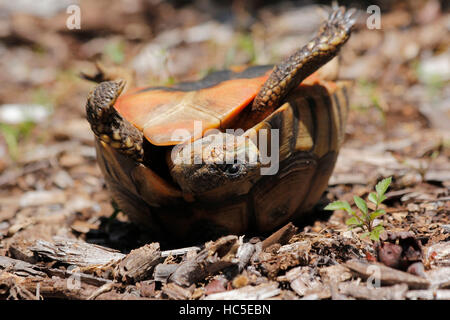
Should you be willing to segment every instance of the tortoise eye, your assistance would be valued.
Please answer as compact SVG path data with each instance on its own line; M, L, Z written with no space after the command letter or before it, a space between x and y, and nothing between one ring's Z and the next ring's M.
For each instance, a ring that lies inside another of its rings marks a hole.
M225 173L231 175L235 175L241 171L241 164L236 160L234 160L234 163L226 163L219 166L219 169Z
M226 164L224 169L225 169L224 171L230 174L235 174L239 172L240 171L240 167L239 164Z

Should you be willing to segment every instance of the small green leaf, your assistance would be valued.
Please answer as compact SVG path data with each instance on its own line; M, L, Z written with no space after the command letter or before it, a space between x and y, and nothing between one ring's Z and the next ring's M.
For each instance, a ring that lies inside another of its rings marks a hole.
M385 210L381 209L375 211L370 214L370 219L371 221L380 216L386 213Z
M364 223L364 222L363 218L362 218L356 214L357 213L353 211L349 213L354 217L362 224Z
M380 235L383 230L384 232L384 227L381 225L377 225L372 231L370 234L370 239L374 241L379 241Z
M384 195L381 195L379 199L379 203L380 205L383 201L387 199L388 198Z
M362 234L361 234L360 238L363 239L369 236L370 234L370 232L366 232Z
M382 224L379 224L375 227L374 227L372 231L375 231L380 232L384 230L384 228Z
M361 198L357 196L354 196L354 199L355 203L360 210L366 215L368 214L368 210L366 202Z
M349 225L360 225L360 222L357 217L353 217L349 218L347 221L346 219L346 224Z
M324 209L333 211L336 210L344 210L351 214L352 210L348 202L346 201L334 201L326 206Z
M371 231L370 236L369 238L373 241L378 241L379 239L379 235L375 234L377 233L372 232Z
M375 204L378 204L378 197L376 193L374 192L373 192L369 194L368 199L370 201Z
M392 179L392 177L390 177L384 179L378 183L377 184L375 188L379 197L378 197L380 201L381 196L386 192L388 188L391 183Z

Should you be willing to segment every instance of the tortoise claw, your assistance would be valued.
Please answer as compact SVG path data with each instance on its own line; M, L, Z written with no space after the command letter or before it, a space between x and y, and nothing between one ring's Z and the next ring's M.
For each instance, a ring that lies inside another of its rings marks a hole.
M348 10L345 15L345 19L348 20L353 16L356 11L356 9L354 8L352 8Z
M333 21L334 20L341 20L343 17L343 12L344 8L341 7L339 8L338 9L333 12L335 12L334 17Z

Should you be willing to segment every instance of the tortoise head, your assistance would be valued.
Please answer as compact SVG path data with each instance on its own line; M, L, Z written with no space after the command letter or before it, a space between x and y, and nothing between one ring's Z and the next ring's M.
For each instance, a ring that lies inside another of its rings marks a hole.
M260 166L258 149L250 138L221 132L215 129L215 133L207 135L203 138L190 143L186 143L175 146L172 151L170 160L171 174L182 190L186 193L194 195L217 190L221 195L245 193L251 186L254 180L258 175Z

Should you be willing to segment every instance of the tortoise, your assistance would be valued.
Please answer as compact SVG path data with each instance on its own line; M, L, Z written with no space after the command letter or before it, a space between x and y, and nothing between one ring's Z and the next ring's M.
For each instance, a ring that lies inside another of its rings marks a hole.
M350 82L326 75L321 67L330 63L349 38L355 21L353 8L347 11L342 7L333 10L321 26L317 35L300 49L276 66L255 66L215 72L198 81L181 83L165 87L141 87L130 89L122 95L127 81L104 75L88 97L86 107L87 118L95 135L95 144L98 163L113 198L123 212L158 237L177 239L197 239L233 233L257 232L266 233L311 211L326 189L335 164L339 149L343 141L349 102ZM263 148L272 152L263 157Z

